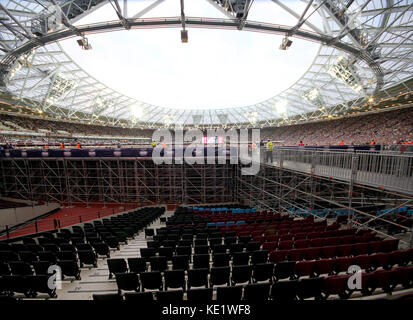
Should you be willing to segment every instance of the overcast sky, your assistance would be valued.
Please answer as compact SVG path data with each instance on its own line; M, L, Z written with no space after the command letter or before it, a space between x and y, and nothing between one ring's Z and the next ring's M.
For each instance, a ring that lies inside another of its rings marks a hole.
M60 42L64 49L82 68L107 86L138 100L163 107L193 109L224 108L251 105L267 99L286 89L301 77L311 64L319 48L318 44L293 38L293 44L289 51L278 50L282 36L243 31L198 29L189 28L189 43L183 44L180 40L180 29L171 29L154 29L122 31L87 36L94 49L87 51L81 50L74 38ZM255 0L249 15L249 20L270 22L276 24L293 25L298 21L269 0ZM187 16L225 18L225 16L205 0L186 0L185 11ZM143 17L157 17L180 16L179 0L166 0ZM117 19L112 6L107 4L81 20L76 25ZM128 0L128 17L134 15L154 1ZM306 5L300 1L282 1L301 13ZM322 23L316 13L310 21L318 25ZM119 0L121 7L124 1Z

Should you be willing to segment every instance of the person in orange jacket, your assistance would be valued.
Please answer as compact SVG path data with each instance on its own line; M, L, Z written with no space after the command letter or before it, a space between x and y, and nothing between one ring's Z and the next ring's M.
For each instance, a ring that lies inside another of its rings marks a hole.
M65 147L63 143L60 144L60 149L65 149Z
M79 149L81 148L81 146L79 142L76 144L76 148Z
M370 145L375 145L376 143L374 139L372 139L370 143Z
M340 146L344 146L345 144L343 140L341 140L339 144Z

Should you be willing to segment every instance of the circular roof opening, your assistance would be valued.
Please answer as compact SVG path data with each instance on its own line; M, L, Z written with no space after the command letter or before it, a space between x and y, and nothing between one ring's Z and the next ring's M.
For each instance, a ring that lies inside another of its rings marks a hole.
M179 29L158 29L136 30L88 35L93 50L82 51L74 39L61 41L62 47L76 63L92 76L111 88L130 97L155 105L176 109L212 109L237 107L254 104L265 100L285 90L298 80L310 66L318 51L319 44L293 38L293 45L289 50L283 51L278 49L283 36L243 31L225 30L197 29L189 28L189 43L181 43ZM270 19L288 25L294 25L298 19L287 15L273 4L256 2L252 8L248 19L265 21ZM113 11L112 7L104 6L87 16L87 22L80 20L77 24L96 22L107 19L108 10ZM201 1L205 7L203 13L201 8L197 8L197 14L211 15L211 11L216 12L206 1ZM178 10L168 16L179 15ZM153 12L154 17L163 12Z

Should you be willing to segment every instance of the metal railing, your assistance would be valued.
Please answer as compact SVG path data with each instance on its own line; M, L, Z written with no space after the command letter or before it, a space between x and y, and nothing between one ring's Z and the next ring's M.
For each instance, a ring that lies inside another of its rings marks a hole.
M296 149L277 148L273 150L273 164L282 168L295 170L307 173L349 181L360 184L402 192L413 195L413 153L379 152L370 152L326 151L312 150L296 148ZM266 162L266 155L264 149L261 156L263 164Z

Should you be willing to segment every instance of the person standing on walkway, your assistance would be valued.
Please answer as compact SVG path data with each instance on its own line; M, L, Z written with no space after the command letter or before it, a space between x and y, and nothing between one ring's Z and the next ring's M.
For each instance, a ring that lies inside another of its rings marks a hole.
M271 142L269 138L266 145L266 162L269 163L273 163L273 145L272 140ZM271 159L271 162L268 161Z

